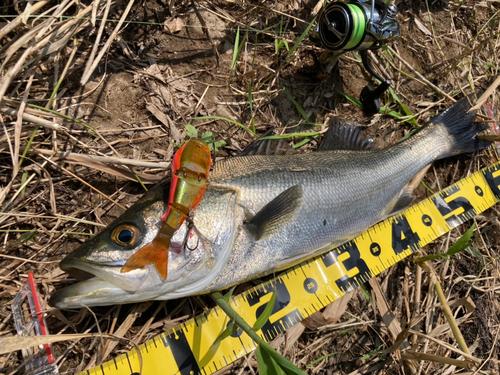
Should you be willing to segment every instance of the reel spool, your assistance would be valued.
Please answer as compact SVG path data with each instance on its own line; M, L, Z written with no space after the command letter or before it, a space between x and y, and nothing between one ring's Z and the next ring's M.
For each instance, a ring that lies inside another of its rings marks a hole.
M380 109L380 96L390 87L391 81L383 78L374 71L371 65L366 51L378 49L400 35L399 25L396 19L397 9L393 3L386 4L380 0L367 1L363 0L355 0L348 3L337 1L333 2L326 6L319 18L315 33L324 48L334 51L342 51L360 50L363 64L370 74L381 81L381 85L375 89L368 85L362 91L360 98L366 112L371 113L377 113Z

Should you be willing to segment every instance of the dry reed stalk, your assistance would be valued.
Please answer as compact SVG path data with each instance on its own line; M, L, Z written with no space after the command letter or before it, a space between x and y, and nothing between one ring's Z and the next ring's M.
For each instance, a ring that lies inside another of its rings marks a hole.
M58 124L27 113L23 113L21 117L25 121L31 122L37 125L53 130L59 131L63 131L68 133L72 133L72 131L63 126ZM18 115L19 111L13 108L5 106L0 106L0 112L13 116L13 117Z
M408 350L401 355L402 359L408 360L431 361L442 364L445 364L467 369L471 369L471 363L467 361L459 360L441 356L432 354L421 353Z
M90 68L82 75L80 82L83 87L87 82L99 63L102 58L109 48L112 42L115 38L120 30L120 29L128 14L135 0L130 0L120 19L118 23L110 36L101 50L98 55L91 64L89 59Z
M16 63L3 78L0 88L0 103L2 102L6 91L15 75L21 70L22 66L26 60L33 50L33 46L29 46L20 57Z
M67 174L78 180L82 183L87 186L101 195L106 199L113 203L124 211L127 209L107 195L102 192L98 189L94 187L90 184L65 168L56 164L56 163L42 155L40 156L47 161L55 166L55 167L60 169Z
M452 313L437 277L435 271L432 266L429 265L428 262L417 263L428 273L432 284L436 290L437 295L440 301L443 312L446 317L454 336L461 350L469 355L471 355L470 351L467 345Z
M387 48L391 51L391 53L409 69L422 81L435 92L445 97L453 103L457 101L427 79L419 72L415 69L395 51L392 47L388 46Z
M84 70L83 75L84 76L88 73L94 60L97 49L103 33L111 6L111 0L107 0L102 20L101 21L96 39L93 46L92 50L87 60L87 64ZM92 23L95 27L95 21L97 10L98 5L100 1L98 0L94 0L92 12Z
M486 101L496 90L500 84L500 75L499 75L492 84L488 87L477 101L475 105L470 109L471 111L475 110L479 110L481 107Z
M90 155L80 154L68 152L58 152L54 153L53 151L41 149L36 149L36 151L43 155L52 156L63 159L69 159L73 160L77 162L89 162L96 161L105 164L111 164L126 165L149 168L162 168L166 169L170 168L171 162L154 162L124 158L119 158L104 156Z
M15 143L13 161L13 165L12 180L16 177L19 170L19 159L20 139L22 131L22 118L27 103L28 97L33 80L34 75L32 73L27 83L25 92L21 103L18 110L16 122L15 127Z
M18 27L22 25L20 24L26 23L26 19L20 16L18 17L17 17L11 22L6 25L1 29L0 30L0 41L8 34L13 31ZM32 5L30 9L30 13L33 14L44 7L46 5L50 3L50 0L42 0Z

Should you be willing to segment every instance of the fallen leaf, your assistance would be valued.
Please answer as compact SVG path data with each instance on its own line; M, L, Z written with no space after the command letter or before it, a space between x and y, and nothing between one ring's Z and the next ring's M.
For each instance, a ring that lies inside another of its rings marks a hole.
M304 326L311 330L315 330L326 325L335 324L339 320L346 310L349 302L356 292L352 292L347 294L328 305L323 312L318 311L314 313L305 319L301 322Z
M170 17L165 20L164 24L165 28L168 33L173 34L181 31L185 26L184 22L180 18L174 17Z
M432 34L427 28L419 19L415 17L415 23L418 28L425 34L429 36L432 36Z
M176 126L171 118L166 114L161 111L153 104L148 104L146 107L157 119L170 129L170 137L174 142L178 144L182 144L182 140L184 139L184 135L182 133Z

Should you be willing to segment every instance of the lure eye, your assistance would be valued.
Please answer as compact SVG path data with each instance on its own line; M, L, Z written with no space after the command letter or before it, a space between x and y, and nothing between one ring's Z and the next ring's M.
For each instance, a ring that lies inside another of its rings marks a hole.
M122 224L114 229L111 234L111 238L114 242L120 246L127 247L132 246L138 243L138 242L141 237L141 232L139 228L133 225L129 224Z

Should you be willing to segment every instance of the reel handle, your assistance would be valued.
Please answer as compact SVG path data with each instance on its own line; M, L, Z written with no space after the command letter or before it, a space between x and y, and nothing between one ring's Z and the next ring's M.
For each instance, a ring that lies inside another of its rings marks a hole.
M373 68L370 63L367 51L360 51L361 56L363 65L367 71L382 83L375 89L370 85L365 86L362 91L360 96L360 100L363 105L363 110L368 114L377 114L380 110L380 98L389 88L391 84L391 80L382 78Z

